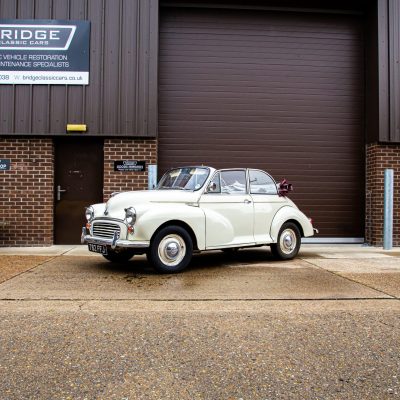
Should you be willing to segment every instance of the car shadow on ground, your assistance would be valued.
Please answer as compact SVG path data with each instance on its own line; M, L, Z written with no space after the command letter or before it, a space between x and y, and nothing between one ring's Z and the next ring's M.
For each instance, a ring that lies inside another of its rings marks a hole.
M216 270L221 271L226 268L238 266L247 266L265 264L271 267L281 267L288 261L280 261L275 259L267 246L262 248L242 249L238 251L228 252L224 252L219 250L206 252L197 254L194 254L190 264L182 273L189 272L210 272ZM105 271L124 274L131 273L147 275L159 275L147 260L145 256L134 256L130 261L122 263L116 263L105 261L95 264L96 268Z

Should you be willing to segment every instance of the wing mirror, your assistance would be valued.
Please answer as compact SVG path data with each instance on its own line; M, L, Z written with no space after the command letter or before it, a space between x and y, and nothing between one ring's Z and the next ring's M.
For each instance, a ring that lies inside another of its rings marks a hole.
M207 188L207 193L212 193L217 191L217 185L216 183L212 181L212 183L211 181Z

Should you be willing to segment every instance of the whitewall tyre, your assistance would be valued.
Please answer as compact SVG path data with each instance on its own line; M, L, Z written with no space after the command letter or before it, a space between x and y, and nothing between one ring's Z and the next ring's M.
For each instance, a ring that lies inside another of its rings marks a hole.
M190 235L185 229L179 226L166 226L156 233L151 242L150 248L147 254L148 259L156 271L163 273L176 273L181 271L187 267L191 260L193 252L193 243Z
M277 243L271 244L271 250L274 257L283 260L288 260L292 259L297 256L300 248L301 242L301 236L300 231L296 224L288 222L283 224L278 234Z

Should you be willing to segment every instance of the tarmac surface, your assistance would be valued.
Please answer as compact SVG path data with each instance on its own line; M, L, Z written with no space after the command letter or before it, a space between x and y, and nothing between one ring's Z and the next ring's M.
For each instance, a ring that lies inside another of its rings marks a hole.
M0 248L0 399L9 399L321 399L400 399L400 248L390 251L357 245L318 246L304 244L298 259L286 262L274 261L267 249L243 250L233 256L218 251L196 255L188 270L176 275L156 275L143 257L136 257L121 266L110 263L98 255L89 253L85 246L53 246L49 248Z

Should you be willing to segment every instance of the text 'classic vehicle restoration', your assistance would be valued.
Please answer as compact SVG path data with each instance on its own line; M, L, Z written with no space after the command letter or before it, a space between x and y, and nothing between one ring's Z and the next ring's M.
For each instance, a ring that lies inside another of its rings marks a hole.
M286 195L291 186L285 183L277 185L271 176L264 171L253 169L228 169L218 170L208 167L191 166L172 169L163 176L155 190L123 192L114 194L106 203L92 205L86 209L87 224L82 230L82 243L87 243L90 251L101 253L107 259L114 262L127 261L136 254L146 254L150 262L157 271L165 273L180 272L190 263L193 252L218 249L222 250L265 245L269 245L276 258L286 260L294 258L300 249L301 237L311 237L315 232L311 220L306 217Z

